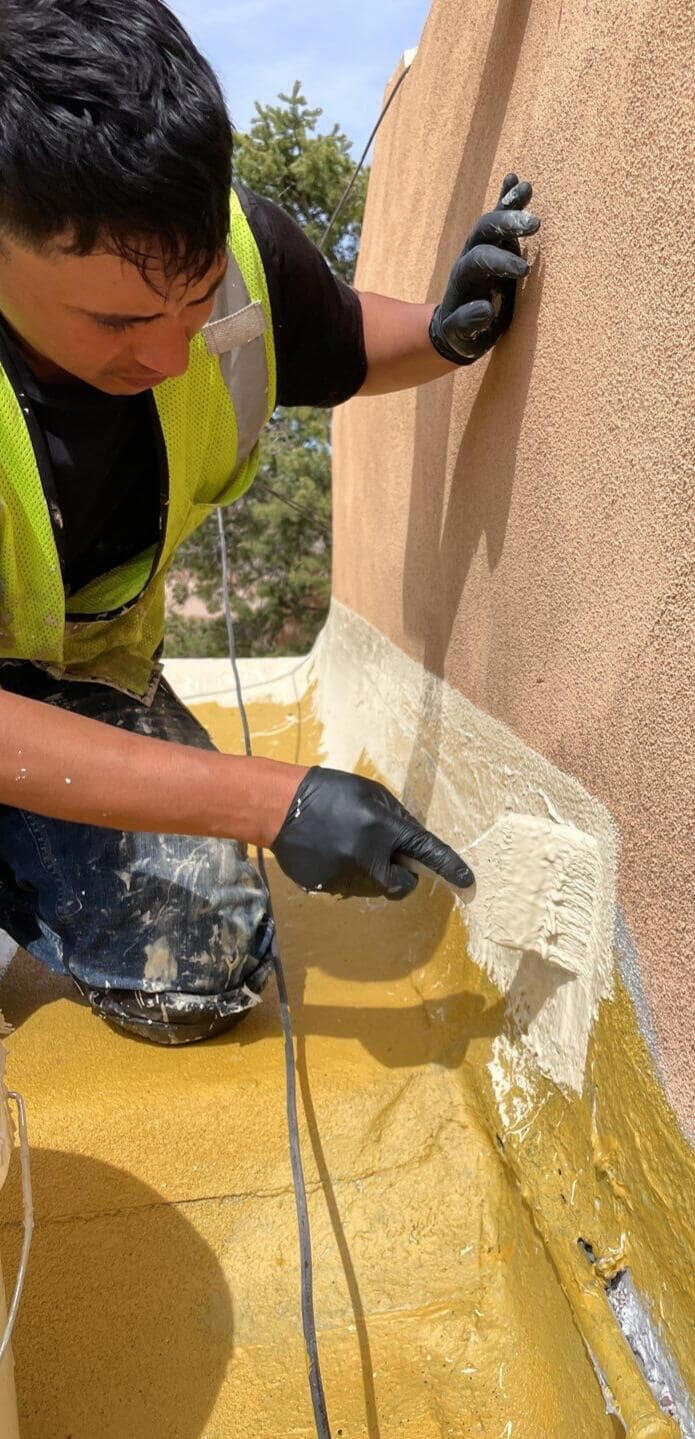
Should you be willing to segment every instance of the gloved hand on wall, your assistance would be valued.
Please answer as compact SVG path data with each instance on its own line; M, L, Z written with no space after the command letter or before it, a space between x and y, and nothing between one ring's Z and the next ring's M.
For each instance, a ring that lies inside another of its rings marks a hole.
M435 311L430 324L430 338L435 348L445 359L457 364L470 364L489 350L509 327L513 316L517 281L528 273L529 265L521 256L519 240L537 232L541 223L539 218L524 211L532 196L532 184L520 181L514 172L505 177L497 207L478 220L452 270L444 299Z
M294 882L308 890L321 890L346 897L382 895L392 899L402 899L416 887L418 877L393 860L399 852L413 857L464 891L474 884L474 877L469 868L451 848L421 826L382 784L342 771L314 765L302 780L272 849L281 868Z

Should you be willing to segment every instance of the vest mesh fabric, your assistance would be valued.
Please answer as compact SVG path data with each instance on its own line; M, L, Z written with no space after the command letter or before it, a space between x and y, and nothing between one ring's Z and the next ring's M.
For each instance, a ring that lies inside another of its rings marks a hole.
M31 439L19 401L4 371L0 369L0 654L29 656L49 660L61 657L64 610L64 592L49 510L43 493ZM17 477L21 477L21 501L16 496Z

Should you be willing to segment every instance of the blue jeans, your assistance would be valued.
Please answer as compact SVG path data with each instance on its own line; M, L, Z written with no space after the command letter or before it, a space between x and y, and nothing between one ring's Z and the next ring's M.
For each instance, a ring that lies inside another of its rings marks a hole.
M69 974L97 1014L131 1032L160 1043L178 1044L206 1038L234 1024L258 999L271 969L272 924L267 915L268 894L240 843L227 839L121 831L49 818L12 806L0 806L0 927L49 968ZM150 706L103 684L58 681L28 665L0 663L0 686L130 731L214 751L209 735L163 679Z

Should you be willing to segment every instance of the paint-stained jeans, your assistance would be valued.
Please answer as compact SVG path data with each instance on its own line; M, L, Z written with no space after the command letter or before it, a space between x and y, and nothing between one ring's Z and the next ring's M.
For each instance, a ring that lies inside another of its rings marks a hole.
M179 1044L207 1038L231 1026L256 1003L270 971L271 929L264 886L241 846L232 840L126 832L52 819L14 807L0 806L0 927L51 969L69 973L97 1014L142 1037L164 1044ZM27 685L27 666L0 665L0 685L130 731L214 751L209 735L162 679L150 707L105 685L58 682L33 670Z

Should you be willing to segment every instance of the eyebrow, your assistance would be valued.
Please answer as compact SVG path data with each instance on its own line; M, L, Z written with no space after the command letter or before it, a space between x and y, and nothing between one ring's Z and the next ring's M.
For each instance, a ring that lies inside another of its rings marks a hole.
M160 311L150 315L132 315L116 312L98 312L74 306L69 306L72 310L103 322L118 322L124 324L146 324L161 317L166 312ZM226 275L228 267L227 261L221 275L213 282L204 295L188 303L198 305L204 303L219 289Z

